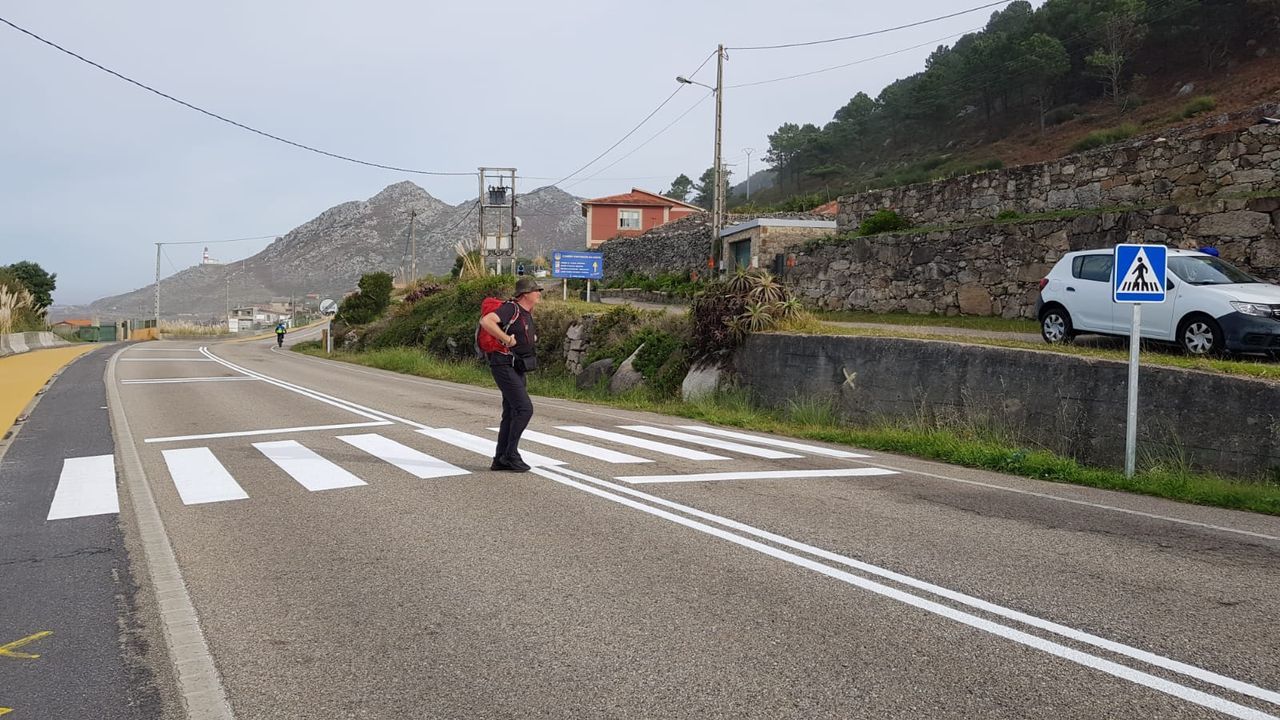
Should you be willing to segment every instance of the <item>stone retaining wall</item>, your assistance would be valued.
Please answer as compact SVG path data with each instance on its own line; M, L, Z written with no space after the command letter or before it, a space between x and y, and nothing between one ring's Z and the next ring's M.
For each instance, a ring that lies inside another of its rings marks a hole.
M1064 209L1183 203L1216 197L1224 193L1240 194L1275 188L1280 174L1280 125L1259 124L1237 129L1226 129L1235 124L1254 122L1265 113L1275 114L1274 106L1228 116L1217 116L1206 123L1168 131L1158 137L1150 136L1124 144L1105 147L1054 161L842 197L837 218L841 232L856 229L865 217L881 209L893 209L914 225L952 224L984 217L994 218L1003 211L1030 213Z
M50 332L29 332L0 335L0 357L22 353L32 350L56 347L71 344Z
M1011 433L1027 444L1039 445L1089 463L1118 467L1123 465L1126 405L1126 363L1053 353L896 338L758 335L751 335L733 360L742 384L761 403L778 408L797 398L831 399L842 418L850 422L907 421L985 427ZM1140 458L1183 458L1198 469L1241 477L1280 477L1280 383L1146 365L1141 382Z
M795 262L784 280L810 306L833 310L989 315L1033 318L1040 280L1064 253L1076 250L1111 247L1120 242L1149 242L1185 248L1216 246L1224 259L1265 280L1280 283L1280 197L1222 198L1155 209L1090 214L1064 219L989 224L957 229L839 239L814 247L794 246Z

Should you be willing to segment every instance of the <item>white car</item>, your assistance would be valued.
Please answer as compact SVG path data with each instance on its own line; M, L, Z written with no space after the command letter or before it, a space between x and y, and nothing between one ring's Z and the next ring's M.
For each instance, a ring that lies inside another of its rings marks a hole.
M1203 252L1170 248L1168 252L1167 294L1165 303L1145 305L1141 315L1141 336L1145 339L1174 342L1193 355L1204 355L1224 352L1263 353L1280 358L1280 286L1258 280L1217 257ZM1131 320L1131 306L1112 302L1113 251L1105 249L1067 253L1041 282L1037 311L1043 339L1050 343L1069 343L1077 333L1128 336Z

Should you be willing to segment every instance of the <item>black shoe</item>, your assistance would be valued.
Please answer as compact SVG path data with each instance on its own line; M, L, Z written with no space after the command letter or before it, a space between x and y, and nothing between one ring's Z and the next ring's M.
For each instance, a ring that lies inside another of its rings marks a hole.
M510 471L522 473L527 472L532 468L529 465L519 458L508 458L504 461L506 466Z
M507 462L498 458L494 458L489 469L492 471L509 471L513 469L511 465Z

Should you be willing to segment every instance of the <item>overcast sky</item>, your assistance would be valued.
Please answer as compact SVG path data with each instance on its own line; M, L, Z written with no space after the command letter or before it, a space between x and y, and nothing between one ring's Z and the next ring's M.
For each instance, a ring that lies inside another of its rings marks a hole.
M484 2L229 0L208 3L11 0L0 5L0 16L125 75L246 124L336 153L413 169L471 172L479 165L516 166L523 175L559 179L612 145L675 89L674 75L691 73L722 42L731 47L815 40L899 25L982 5L984 0L911 0L895 3L753 0L639 3L491 0ZM82 303L151 282L156 241L207 241L284 233L337 203L369 197L388 184L409 179L452 204L475 195L475 178L428 177L359 166L308 153L237 129L156 97L0 24L0 265L29 258L58 274L57 303ZM814 76L725 92L724 154L739 181L746 174L745 148L756 148L751 170L760 169L769 134L785 121L823 123L858 90L874 96L890 81L921 70L934 41L984 26L991 9L866 39L791 49L729 52L726 86L796 74L924 44L901 54ZM709 98L655 140L590 181L561 185L578 196L599 196L641 187L661 192L680 171L695 177L712 163L713 103ZM708 92L690 85L619 149L582 174L591 175L654 135ZM168 247L163 275L199 262L201 246ZM269 240L211 246L212 254L226 261L252 255ZM714 61L695 78L714 85ZM552 181L528 179L523 191Z

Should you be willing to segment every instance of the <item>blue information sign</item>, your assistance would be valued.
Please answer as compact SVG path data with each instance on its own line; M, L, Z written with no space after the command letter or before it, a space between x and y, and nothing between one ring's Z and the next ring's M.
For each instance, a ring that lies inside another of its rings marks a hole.
M1122 244L1116 246L1114 251L1113 298L1116 303L1163 303L1166 298L1167 259L1167 249L1164 245L1144 244Z
M552 276L556 278L599 280L603 278L603 253L593 252L561 251L552 251Z

